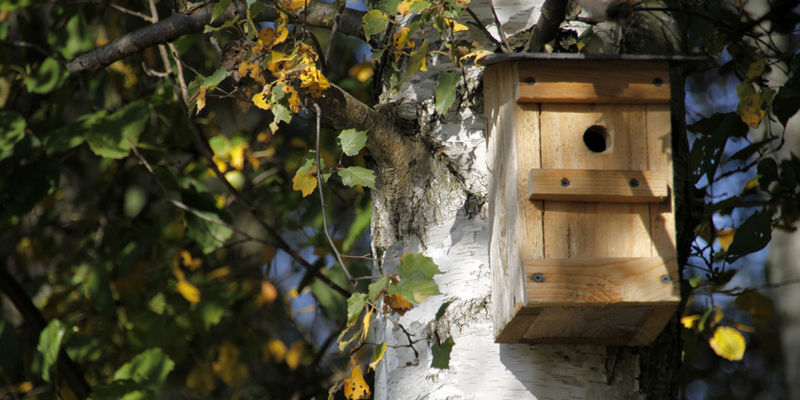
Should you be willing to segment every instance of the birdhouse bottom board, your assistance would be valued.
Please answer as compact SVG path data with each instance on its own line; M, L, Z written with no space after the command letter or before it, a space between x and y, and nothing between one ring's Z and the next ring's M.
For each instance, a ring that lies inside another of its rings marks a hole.
M652 342L675 311L679 298L673 209L670 111L669 106L669 67L667 62L558 60L513 61L488 67L484 75L485 106L489 133L489 154L492 233L491 250L496 341L504 343L577 343L619 345L643 345Z

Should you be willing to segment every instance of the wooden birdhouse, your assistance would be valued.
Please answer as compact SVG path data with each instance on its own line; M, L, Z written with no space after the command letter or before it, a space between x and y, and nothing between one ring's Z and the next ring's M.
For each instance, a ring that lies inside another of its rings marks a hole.
M580 56L516 55L516 59L488 65L484 74L484 97L487 122L490 183L491 259L496 342L505 343L576 343L618 345L646 345L653 341L674 313L680 298L675 239L670 95L669 60L648 58L587 59Z

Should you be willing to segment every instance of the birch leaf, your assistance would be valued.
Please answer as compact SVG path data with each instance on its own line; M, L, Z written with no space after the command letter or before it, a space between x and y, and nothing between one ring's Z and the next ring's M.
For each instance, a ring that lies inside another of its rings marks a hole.
M385 354L387 347L386 343L382 343L376 346L373 351L369 364L369 368L375 371L378 365L383 358Z
M314 176L309 173L297 173L293 179L293 189L297 190L302 192L303 197L305 197L312 193L315 189L317 185L317 180Z
M356 156L365 145L367 140L367 131L358 131L354 129L349 129L342 131L338 138L342 149L347 156Z
M731 361L737 361L742 360L746 347L746 342L744 336L737 330L733 328L724 326L720 326L715 331L714 335L709 341L710 346L718 356Z
M344 393L347 398L352 400L361 399L365 399L369 397L371 393L370 389L363 377L361 366L355 364L349 378L345 379L344 384Z
M343 183L348 186L361 185L375 189L375 176L372 170L356 166L350 166L352 167L345 168L338 171Z
M436 110L439 115L444 115L454 102L457 94L456 88L459 81L460 75L459 73L445 73L440 76L435 96L436 98L435 104Z
M431 367L441 369L448 369L452 349L455 343L453 338L450 337L440 344L434 344L431 349L432 357Z

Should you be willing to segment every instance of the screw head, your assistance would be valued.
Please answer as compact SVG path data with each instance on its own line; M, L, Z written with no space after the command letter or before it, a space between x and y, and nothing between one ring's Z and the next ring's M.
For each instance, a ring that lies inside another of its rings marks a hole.
M660 279L661 283L666 284L670 283L672 280L670 276L668 275L662 275Z
M532 273L531 279L535 282L542 282L544 281L544 277L542 273L534 273L533 275Z
M629 185L631 188L635 188L639 186L639 183L637 179L630 179L629 184Z
M536 81L534 77L526 77L525 79L525 83L530 86L535 84Z
M562 178L561 182L561 186L564 187L568 187L570 184L570 182L568 178Z
M654 86L659 87L663 85L663 79L659 77L655 78L654 77L653 82Z

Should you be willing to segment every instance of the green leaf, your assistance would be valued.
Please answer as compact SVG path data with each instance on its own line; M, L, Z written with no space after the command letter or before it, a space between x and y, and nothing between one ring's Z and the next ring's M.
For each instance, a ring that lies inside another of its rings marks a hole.
M44 138L44 147L48 154L54 154L60 152L66 151L83 143L90 134L93 126L103 119L108 114L104 109L95 113L83 115L77 119L75 123L66 126L53 131Z
M445 369L449 368L449 363L451 355L452 349L455 343L453 337L448 337L443 343L439 344L434 344L431 349L432 357L431 368Z
M457 94L456 88L461 74L457 73L444 73L439 78L438 84L435 95L435 104L436 110L439 115L444 115L454 102Z
M447 309L452 302L453 301L445 301L440 307L437 311L436 315L435 316L436 320L440 319L444 316Z
M348 306L347 311L347 316L348 324L355 322L365 307L368 299L367 294L357 293L353 293L350 297L347 302Z
M233 232L231 228L200 218L192 213L186 212L185 215L187 234L188 237L196 241L206 255L223 246L226 240L230 238ZM181 194L182 201L191 208L202 215L230 224L232 221L230 214L222 210L217 209L213 201L206 196L184 190Z
M229 8L231 1L232 0L221 0L213 7L211 22L215 20Z
M425 256L420 253L407 253L401 259L401 264L398 268L398 277L400 282L394 285L390 285L387 291L390 294L397 294L414 304L419 304L431 295L440 294L438 286L433 278L435 274L440 274L438 267L431 258Z
M50 92L60 86L64 81L68 74L66 67L53 58L47 57L38 68L25 78L26 85L29 91L39 94L45 94Z
M26 125L25 120L16 112L9 110L0 110L0 160L10 157L13 152L14 145L24 138L24 132Z
M367 140L367 131L358 131L354 129L349 129L342 131L338 138L342 149L347 156L356 156L365 145Z
M363 20L363 24L366 38L369 39L373 35L378 34L382 32L386 29L388 22L388 17L384 13L379 10L372 10L364 15Z
M219 323L226 310L225 305L216 300L207 300L205 295L202 299L196 310L200 313L200 315L204 326L207 332L211 326L213 326Z
M151 348L139 354L116 371L113 378L115 380L125 380L129 379L139 384L144 388L154 390L158 389L164 385L167 377L176 364L159 348Z
M343 252L349 252L355 242L370 226L372 213L372 207L368 205L363 207L356 207L355 212L355 218L349 229L346 237L342 245Z
M150 108L144 99L132 103L116 112L100 120L92 127L91 134L86 138L91 149L96 155L106 158L118 159L126 157L130 152L132 142L136 146L139 137L150 117Z
M101 265L92 265L89 269L87 278L83 285L83 289L86 295L91 301L94 308L101 312L104 316L109 317L116 315L116 308L111 290L109 277L106 268Z
M143 386L129 379L123 380L116 380L110 383L102 385L93 386L91 392L91 400L116 400L124 398L126 394L137 391L142 389Z
M343 184L350 186L361 185L375 189L375 176L373 171L362 167L352 166L337 171L342 179Z
M325 317L335 321L343 319L347 317L348 305L343 296L325 283L316 278L309 286L312 294L316 299L319 304L320 310ZM345 288L349 287L349 281L341 268L337 266L330 268L321 269L320 272L327 277L340 286Z
M0 3L0 11L13 11L20 8L27 7L32 2L29 0L2 0Z
M370 284L368 288L369 297L372 301L376 301L381 292L387 289L390 283L390 280L386 275L378 280Z
M429 53L429 43L426 39L419 48L411 53L409 57L407 72L404 77L395 87L398 87L407 81L412 76L419 72L421 70L427 70L426 63L427 56Z
M66 333L66 328L59 319L53 319L48 324L41 332L39 338L39 342L37 346L38 351L42 354L42 377L46 382L51 382L50 369L57 361L62 342Z
M205 77L203 81L201 86L213 89L217 87L224 79L233 74L233 71L228 71L223 67L219 67L210 77Z
M766 247L770 243L772 230L771 223L771 216L769 212L763 210L755 213L746 219L737 229L734 239L727 252L729 256L728 262L732 262L740 257L757 252Z

